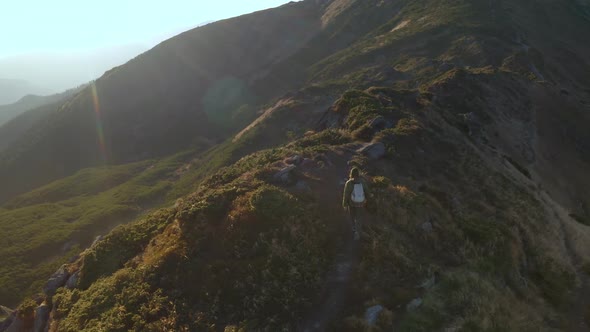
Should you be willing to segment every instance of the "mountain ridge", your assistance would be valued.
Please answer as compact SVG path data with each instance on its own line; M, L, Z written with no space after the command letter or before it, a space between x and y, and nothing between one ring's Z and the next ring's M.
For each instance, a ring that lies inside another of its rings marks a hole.
M75 282L40 296L52 310L47 321L50 331L114 330L296 330L317 313L326 296L333 264L340 262L338 255L351 243L346 214L341 208L341 190L350 166L361 167L375 192L367 207L357 258L349 267L352 281L342 288L342 304L318 329L346 331L373 330L431 331L438 330L583 331L587 329L588 260L590 232L588 207L590 139L587 133L588 115L587 47L574 32L588 30L590 22L570 6L581 2L479 1L304 1L264 13L287 15L296 7L315 12L311 16L319 24L329 8L324 28L309 38L310 49L300 48L281 59L251 85L255 92L273 86L267 95L256 93L260 100L233 107L225 104L215 109L241 109L243 118L206 152L196 154L181 169L190 169L183 192L168 197L176 201L117 228L60 270ZM365 318L369 308L381 308L374 323ZM233 22L248 22L263 17L254 15ZM35 195L25 195L13 202L29 201ZM106 75L123 75L121 67ZM564 30L553 28L563 22ZM222 81L232 87L235 81Z

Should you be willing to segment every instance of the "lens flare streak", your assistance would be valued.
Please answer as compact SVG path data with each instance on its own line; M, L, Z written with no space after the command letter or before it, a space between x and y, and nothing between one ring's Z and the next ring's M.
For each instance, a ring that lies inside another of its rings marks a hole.
M104 160L107 161L107 154L103 128L102 119L102 115L100 109L100 105L97 91L96 84L92 84L91 89L93 105L96 117L96 121L98 140L99 148Z

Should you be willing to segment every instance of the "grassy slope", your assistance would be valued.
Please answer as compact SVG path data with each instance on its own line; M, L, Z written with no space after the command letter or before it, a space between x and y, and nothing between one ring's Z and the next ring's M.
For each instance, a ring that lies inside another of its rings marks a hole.
M494 147L465 120L468 113L477 115L493 134L496 106L513 120L522 116L519 102L536 78L526 65L535 60L527 56L524 62L502 61L513 55L512 44L497 42L513 30L504 26L493 28L482 17L489 14L488 1L457 1L440 3L440 8L423 1L408 5L386 25L344 51L311 68L308 76L316 91L339 94L349 86L357 89L343 94L330 110L338 120L338 130L321 131L289 144L251 154L208 178L198 190L171 207L152 212L134 223L117 228L69 268L81 270L80 290L62 290L56 295L53 327L65 331L94 330L217 330L232 326L246 329L293 329L312 306L340 240L338 231L344 216L338 210L339 202L318 193L320 187L339 193L340 185L322 183L323 175L336 171L344 176L348 157L368 171L377 194L362 243L362 259L356 270L349 304L332 328L336 330L364 330L363 313L368 306L378 303L387 307L376 329L414 331L443 329L536 331L550 324L567 331L571 326L567 315L576 279L575 268L560 240L564 235L553 217L545 212L533 188L495 159ZM294 118L293 108L268 118L234 145L229 142L211 151L203 163L195 163L195 172L186 178L192 181L261 147L287 138L286 132L266 136L265 128L275 128ZM320 162L296 176L312 185L311 193L276 183L271 176L282 166L281 160L296 153L311 158L327 154L335 164ZM387 147L386 159L376 162L350 153L350 141L382 141ZM367 122L379 115L397 125L376 134L367 128ZM423 307L409 314L402 309L414 297L424 298ZM403 81L381 71L381 66L392 66L407 77ZM438 283L429 290L416 289L418 282L435 276ZM409 17L412 22L404 29L388 32ZM426 221L432 223L432 233L421 230ZM442 45L426 46L440 36ZM435 16L421 24L419 19L429 15ZM470 69L447 70L454 67L474 66Z
M331 200L319 191L339 193L341 188L337 182L326 182L326 174L345 174L348 157L371 174L376 200L367 208L371 211L362 245L362 259L355 273L351 299L346 310L332 328L336 330L357 330L364 327L361 317L367 305L379 303L393 310L418 296L425 296L423 309L408 315L396 311L395 324L406 331L439 329L453 324L478 329L534 330L543 324L544 309L528 305L527 301L537 302L543 296L557 307L562 305L565 293L573 287L572 272L540 248L547 234L534 232L545 223L538 201L503 175L489 168L463 141L462 134L448 135L430 129L436 119L420 119L414 109L403 109L405 116L395 128L380 133L374 138L393 146L386 159L376 163L345 152L354 138L349 130L320 132L283 147L255 153L220 171L204 182L200 190L185 198L174 207L158 211L134 224L117 229L96 247L86 252L79 266L81 273L80 290L63 290L54 300L57 307L55 327L65 331L90 329L177 330L222 329L229 326L251 329L291 330L303 319L315 300L327 268L334 257L345 215L339 211L339 199ZM359 119L378 112L388 118L398 116L399 107L384 108L376 93L398 94L396 90L378 89L367 93L349 92L339 102L341 112L349 112L344 125L353 128ZM283 159L295 154L314 159L319 155L327 155L333 164L319 163L295 176L311 185L311 192L295 190L293 186L278 186L271 175L279 169ZM434 275L439 278L434 289L426 294L416 288L417 283ZM428 221L432 223L435 231L431 233L420 232L421 224ZM380 326L389 329L395 321L385 315ZM418 163L412 153L422 148L425 157ZM524 288L520 276L531 280L528 290ZM530 265L523 271L520 265L524 256ZM438 174L442 168L449 172L438 177L427 174ZM100 294L121 294L104 298Z
M102 235L117 225L128 221L150 208L172 201L191 187L183 180L191 176L191 157L195 155L195 151L188 151L160 161L147 161L118 166L109 166L83 170L70 177L60 180L11 200L0 209L0 236L5 240L0 252L0 258L4 263L0 268L0 297L5 305L15 305L27 294L38 292L49 275L60 265L89 245L97 235ZM187 182L194 185L194 177Z

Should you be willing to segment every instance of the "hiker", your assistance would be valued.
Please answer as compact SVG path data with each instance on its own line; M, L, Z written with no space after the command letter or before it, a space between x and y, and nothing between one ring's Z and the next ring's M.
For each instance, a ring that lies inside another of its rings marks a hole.
M353 167L350 172L350 177L345 185L342 204L344 209L348 209L351 218L353 235L355 240L360 239L360 227L359 214L361 210L365 205L367 196L369 195L369 189L366 180L361 177L359 168Z

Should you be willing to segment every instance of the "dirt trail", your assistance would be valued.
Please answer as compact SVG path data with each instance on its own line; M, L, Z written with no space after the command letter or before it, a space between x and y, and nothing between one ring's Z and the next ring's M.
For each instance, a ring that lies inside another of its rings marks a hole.
M299 326L298 331L326 331L327 324L336 318L346 304L354 269L357 265L359 260L360 242L353 239L348 214L344 212L341 206L342 192L349 168L347 164L351 154L347 151L336 154L330 154L329 157L332 163L328 168L316 174L321 180L310 184L314 193L326 199L325 206L333 217L333 222L337 222L336 228L342 231L334 236L340 236L342 240L334 260L327 274L323 292L319 295L316 303Z

